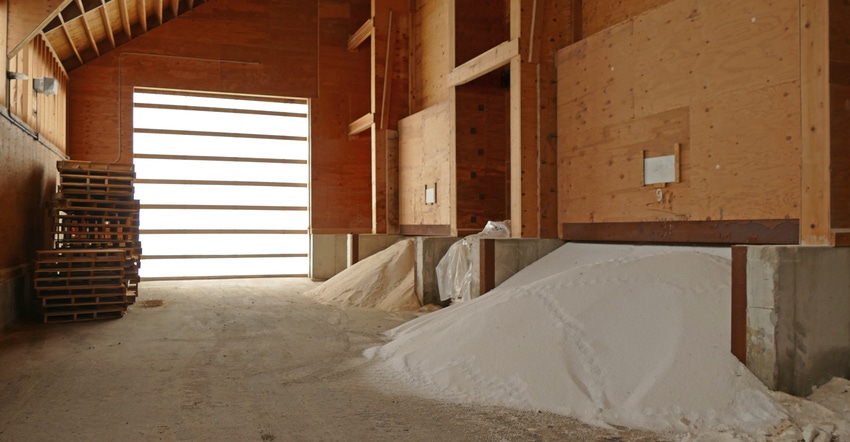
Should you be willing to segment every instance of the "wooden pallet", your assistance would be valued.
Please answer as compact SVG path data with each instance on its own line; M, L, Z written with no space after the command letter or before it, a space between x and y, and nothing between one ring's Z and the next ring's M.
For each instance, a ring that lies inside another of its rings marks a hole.
M134 303L138 292L140 259L142 251L139 239L139 201L134 199L135 172L132 165L69 161L61 161L56 164L60 173L59 191L51 202L51 213L53 224L54 250L39 252L36 263L35 291L42 307L45 322L67 322L121 317L129 304Z
M109 319L117 319L123 317L126 312L126 307L121 306L117 307L103 307L99 308L87 307L75 307L62 310L43 312L44 323L55 323L72 322L87 321Z

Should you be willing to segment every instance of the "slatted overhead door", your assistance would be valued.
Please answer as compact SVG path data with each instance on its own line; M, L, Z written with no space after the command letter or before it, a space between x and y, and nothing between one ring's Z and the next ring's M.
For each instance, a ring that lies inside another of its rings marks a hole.
M138 89L134 95L134 161L136 173L136 197L141 201L140 234L144 247L140 274L144 280L170 279L286 276L306 276L308 268L309 132L308 103L302 99L251 98L210 94Z

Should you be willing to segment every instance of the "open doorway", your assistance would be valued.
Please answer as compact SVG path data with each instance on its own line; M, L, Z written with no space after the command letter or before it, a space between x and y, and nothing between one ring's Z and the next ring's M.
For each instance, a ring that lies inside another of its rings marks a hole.
M138 89L134 92L133 141L136 198L140 200L140 237L144 250L140 274L143 280L299 276L306 276L308 271L309 177L309 107L306 99L255 97L167 90Z

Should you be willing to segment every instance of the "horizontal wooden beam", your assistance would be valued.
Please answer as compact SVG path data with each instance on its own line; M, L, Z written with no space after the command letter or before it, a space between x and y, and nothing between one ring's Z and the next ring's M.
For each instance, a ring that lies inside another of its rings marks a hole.
M400 232L402 235L415 236L451 236L451 225L400 225Z
M448 87L458 86L470 82L495 70L500 67L509 63L512 58L518 56L519 52L519 39L506 41L461 65L453 69L447 76Z
M370 18L353 34L349 37L348 42L348 51L356 51L359 46L368 38L373 35L374 29L374 23L372 18Z
M264 158L234 157L206 156L178 155L150 154L134 154L134 158L143 159L174 160L214 161L231 162L265 163L284 164L291 164L304 165L308 164L308 160L294 160L286 159Z
M269 116L303 118L307 118L307 113L302 113L282 112L258 110L223 108L194 106L174 105L143 103L137 103L132 107L137 108L159 109L168 110L195 111L204 112L212 112L236 114L262 115Z
M648 243L693 243L716 244L799 244L800 220L792 219L776 220L694 221L629 222L613 223L563 223L563 240L574 241L623 242Z
M140 259L144 260L180 259L230 259L253 258L304 258L308 257L308 254L240 254L218 255L142 255Z
M305 274L272 274L270 275L237 275L215 276L195 276L173 277L142 277L142 281L148 282L161 281L182 281L205 280L216 280L239 279L250 279L273 278L301 278L309 276Z
M163 204L141 204L139 209L170 210L254 210L277 211L307 211L309 207L303 206L252 206L230 205L185 205Z
M234 138L267 139L286 141L308 141L308 137L268 135L220 132L195 131L177 130L152 129L133 129L134 133L173 135L204 136Z
M134 184L156 184L179 185L211 185L234 186L278 187L297 188L307 188L307 183L293 183L271 182L249 181L229 181L207 180L185 180L163 179L136 179Z
M275 229L265 230L237 229L141 229L139 232L140 235L170 235L175 234L179 235L186 234L239 234L292 235L307 234L308 230L273 230Z
M349 135L355 135L366 130L371 128L371 127L374 122L374 114L368 113L349 124Z

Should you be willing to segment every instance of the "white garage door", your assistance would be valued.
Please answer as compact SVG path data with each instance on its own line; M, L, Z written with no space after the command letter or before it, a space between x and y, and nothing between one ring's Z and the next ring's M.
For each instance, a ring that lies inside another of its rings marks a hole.
M142 89L134 92L133 145L136 176L136 198L141 201L140 234L143 251L140 273L143 280L248 277L306 276L308 268L309 178L309 127L307 100L247 97Z

